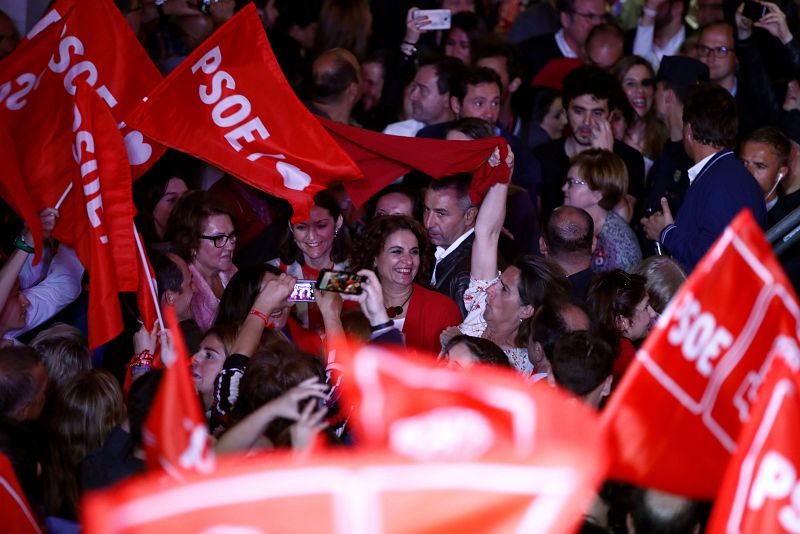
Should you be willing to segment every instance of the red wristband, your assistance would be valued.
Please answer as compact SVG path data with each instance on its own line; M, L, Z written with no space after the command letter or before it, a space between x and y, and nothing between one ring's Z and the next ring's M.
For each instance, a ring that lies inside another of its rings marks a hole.
M264 325L265 328L270 327L269 317L265 314L264 313L259 311L259 310L252 309L249 313L249 315L252 315L258 317L263 321Z

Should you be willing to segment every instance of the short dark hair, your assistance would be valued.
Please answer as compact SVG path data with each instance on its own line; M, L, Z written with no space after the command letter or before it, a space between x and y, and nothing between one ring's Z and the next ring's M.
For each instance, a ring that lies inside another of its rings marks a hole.
M422 211L422 204L418 190L403 184L391 184L385 187L368 199L365 205L365 218L367 222L371 221L375 216L377 205L381 198L390 194L400 194L408 197L412 204L414 219L420 219Z
M765 144L771 147L775 154L779 165L787 165L789 161L791 150L791 143L786 135L780 130L774 127L769 126L758 129L747 135L742 141L742 148L745 143L751 142Z
M520 270L520 277L518 287L520 305L525 306L539 307L548 299L559 295L564 296L568 295L570 291L570 285L563 270L553 261L542 256L527 255L514 262L515 267ZM532 319L528 318L521 323L518 330L516 341L517 346L526 346L529 339Z
M331 62L327 69L312 68L312 79L311 96L313 101L325 104L332 104L340 101L348 87L355 83L359 84L360 74L352 62L346 58L343 49L335 49L324 52L322 56L331 56Z
M149 249L147 253L150 264L156 276L156 282L158 290L158 295L159 301L163 296L165 291L169 290L180 294L183 281L183 274L180 268L168 254L153 249Z
M453 175L447 176L439 180L432 180L427 188L433 191L441 191L447 189L454 189L459 199L459 203L462 210L466 212L473 204L469 194L469 189L471 184L472 176L467 173L458 173Z
M246 267L237 271L226 286L220 301L215 319L214 326L236 324L243 322L252 308L260 290L262 276L268 272L278 276L282 275L280 269L268 263Z
M490 39L479 48L474 55L474 62L487 58L501 57L505 59L509 81L513 81L516 78L521 76L521 70L519 54L516 46L512 43L496 39Z
M646 288L646 280L643 276L636 274L630 274L620 269L598 273L592 280L587 292L587 300L594 317L603 333L609 336L609 340L615 344L623 334L617 324L616 318L620 316L630 318L634 315L637 305L648 296Z
M613 364L616 354L610 344L603 339L586 331L569 332L561 337L555 344L550 362L554 379L561 386L577 396L583 396L589 394L599 386L612 374Z
M555 209L551 214L544 229L543 236L549 251L553 256L566 255L576 253L591 254L592 245L594 234L594 222L590 215L583 209L570 206L562 206Z
M732 95L724 88L715 84L702 84L689 89L686 102L683 111L683 121L685 125L691 125L693 139L701 144L713 147L731 147L735 146L738 129L738 119L736 103Z
M457 98L462 104L469 88L483 84L495 84L498 88L499 92L502 93L503 89L501 80L498 74L493 70L487 67L473 67L467 71L461 79L459 84L451 88L450 95Z
M14 346L10 347L0 348L0 417L10 420L15 420L18 412L22 407L34 400L38 392L38 385L34 373L35 369L43 363L38 351L26 346Z
M457 131L462 133L472 139L482 139L496 136L495 135L494 126L482 119L474 117L464 117L451 123L448 129L448 133L452 131Z
M444 37L442 40L442 50L449 34L455 29L459 29L465 33L470 42L470 48L471 56L476 50L477 44L485 40L489 34L484 19L479 16L475 13L467 11L462 11L451 16L451 28L445 31Z
M420 68L427 66L431 66L435 71L437 78L437 88L440 95L451 93L454 87L458 85L466 69L465 65L459 59L450 57L440 57L421 63Z
M510 367L512 366L507 356L499 346L487 339L466 335L461 335L453 336L442 349L442 354L447 354L454 347L459 344L463 344L467 347L471 354L477 358L483 364L504 367Z
M563 83L563 104L565 109L568 109L570 102L576 98L585 95L590 95L599 100L607 100L609 103L609 109L611 103L617 96L621 90L613 76L604 70L598 67L585 65L577 68L569 72L565 77Z
M572 331L564 317L564 311L570 307L580 309L589 316L585 304L566 295L556 295L546 300L535 312L531 322L528 343L529 348L535 342L541 344L545 357L552 359L553 350L557 341L566 334Z
M216 215L228 215L235 228L236 220L233 212L221 199L204 190L189 191L179 199L171 213L168 222L165 237L174 244L179 255L187 262L191 262L193 254L199 248L203 227L209 218Z

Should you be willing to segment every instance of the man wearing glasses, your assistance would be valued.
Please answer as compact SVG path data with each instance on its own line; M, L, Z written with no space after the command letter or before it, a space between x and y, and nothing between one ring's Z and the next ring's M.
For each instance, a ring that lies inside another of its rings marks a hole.
M604 0L561 0L558 7L561 27L555 34L536 37L520 43L520 52L529 64L532 76L536 75L550 60L563 57L570 58L578 58L582 52L589 32L597 25L606 21L606 5Z

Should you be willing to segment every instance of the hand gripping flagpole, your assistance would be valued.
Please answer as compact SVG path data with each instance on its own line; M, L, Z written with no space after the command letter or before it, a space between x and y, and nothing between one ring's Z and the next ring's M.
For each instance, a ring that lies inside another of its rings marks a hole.
M147 259L135 222L133 225L133 232L140 258L147 281L148 288L154 304L160 329L160 331L164 331L165 327L158 300L155 282L152 277L148 264ZM144 326L149 328L149 324Z

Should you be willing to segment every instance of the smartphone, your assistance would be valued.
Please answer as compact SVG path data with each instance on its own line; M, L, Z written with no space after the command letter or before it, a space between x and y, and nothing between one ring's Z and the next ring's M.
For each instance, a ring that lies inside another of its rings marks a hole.
M315 286L315 281L311 280L298 280L296 283L288 300L290 302L315 302L314 292Z
M754 22L760 20L763 16L767 14L767 7L759 2L752 0L745 0L742 15L747 18Z
M429 10L417 10L414 14L414 19L427 16L429 21L429 24L420 29L429 30L442 30L451 28L451 11L448 9L433 9Z
M366 282L366 278L358 274L347 272L328 270L326 269L321 271L316 285L320 290L343 293L353 295L358 295L362 293L363 289L361 285Z

